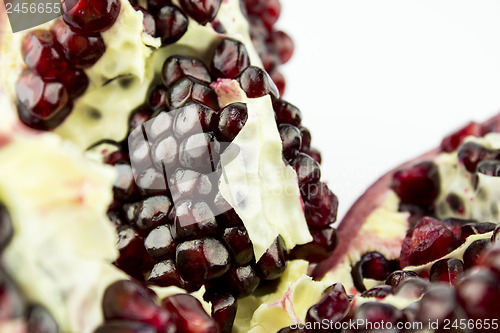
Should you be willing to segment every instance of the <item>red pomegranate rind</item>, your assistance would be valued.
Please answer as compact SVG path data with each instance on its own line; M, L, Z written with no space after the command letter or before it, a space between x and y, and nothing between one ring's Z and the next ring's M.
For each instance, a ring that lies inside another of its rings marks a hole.
M334 253L327 259L317 265L312 274L314 278L318 279L324 276L328 272L334 269L342 260L349 249L352 242L356 237L367 218L372 212L382 204L385 198L385 194L389 188L395 172L403 168L407 168L417 163L427 160L431 160L441 152L441 147L432 150L412 160L405 163L390 171L379 179L365 191L363 195L354 203L340 223L337 229L339 241L338 245ZM489 132L500 132L500 113L481 124L484 130L482 134Z

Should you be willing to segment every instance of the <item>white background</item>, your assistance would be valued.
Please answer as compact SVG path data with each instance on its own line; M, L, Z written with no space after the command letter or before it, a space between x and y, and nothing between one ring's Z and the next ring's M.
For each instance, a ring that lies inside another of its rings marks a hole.
M393 167L438 145L442 137L471 120L482 121L500 111L500 0L282 0L282 14L277 26L290 34L295 42L295 53L291 61L281 68L287 79L287 90L284 97L302 110L306 127L310 128L313 138L312 142L323 154L322 176L340 199L339 215L343 216L351 204L374 180Z

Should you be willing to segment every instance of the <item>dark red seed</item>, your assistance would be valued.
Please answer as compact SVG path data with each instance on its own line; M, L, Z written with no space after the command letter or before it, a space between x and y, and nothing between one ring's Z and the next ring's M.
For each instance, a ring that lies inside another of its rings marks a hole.
M492 231L498 226L494 223L484 222L476 223L478 222L474 223L469 223L462 226L460 232L460 244L463 244L469 236L487 233Z
M281 5L279 0L246 0L246 8L248 13L257 15L269 31L273 26L279 18L281 11Z
M159 259L171 257L175 254L176 245L170 230L169 226L165 225L161 225L150 232L146 238L144 243L146 250L150 256L156 259Z
M489 239L480 239L471 243L465 251L463 255L464 267L466 270L476 266L481 258L482 253L491 243Z
M0 254L2 253L5 248L9 243L11 240L13 236L13 229L12 220L10 215L7 209L4 205L0 204Z
M457 310L456 297L453 289L441 286L435 286L424 294L420 301L418 302L419 306L417 317L416 320L424 323L437 322L438 326L442 329L445 324L445 319L451 320L454 319L454 314Z
M447 254L454 237L452 230L450 229L448 225L436 219L429 217L424 217L419 222L414 229L409 232L408 233L403 241L401 249L400 258L401 268L412 265L422 265Z
M272 40L280 58L280 63L284 64L289 61L293 54L294 48L293 40L287 34L282 31L272 31Z
M350 300L343 286L339 283L335 283L335 284L326 289L322 298L318 303L309 308L306 317L306 322L317 326L319 322L320 323L324 320L334 323L338 322L346 316L350 307ZM317 330L318 333L323 333L330 332L327 328Z
M181 79L185 77L191 77L208 84L211 82L211 78L207 68L198 58L183 56L175 55L168 58L165 62L162 68L162 76L163 82L166 87L170 87L174 84Z
M233 79L243 70L250 65L249 57L246 49L243 43L234 39L224 38L216 48L211 64L211 68L212 72L215 77Z
M394 175L391 184L391 189L393 189L400 198L402 202L417 205L431 205L438 196L440 189L439 175L437 167L433 162L427 161L417 164L407 169L397 171Z
M366 298L370 297L374 297L378 299L382 299L393 293L393 289L391 286L385 285L379 285L381 286L376 286L368 290L364 291L361 295L361 297L365 297Z
M186 33L188 26L189 21L182 11L177 7L172 5L168 5L161 8L157 14L156 21L156 37L160 37L163 45L168 44L172 44L178 40Z
M467 136L480 136L482 133L480 124L474 122L470 122L466 126L454 133L444 138L441 143L441 150L445 152L452 152L458 148L459 146Z
M228 293L221 293L210 297L210 301L212 305L211 317L219 324L220 329L220 333L231 333L237 309L237 302L236 298L232 295Z
M165 195L168 188L164 173L159 171L152 167L151 167L144 170L137 176L136 181L142 196ZM133 169L135 164L132 164Z
M168 214L172 206L171 200L166 196L154 196L141 201L138 205L135 217L135 224L142 230L150 230L162 224L167 223L168 219L167 220Z
M97 328L94 333L158 333L155 327L143 323L130 321L119 320L117 321L109 321L104 323ZM175 326L172 326L174 330L175 333Z
M211 128L215 126L217 116L212 109L202 104L195 102L190 102L183 107L175 111L175 118L173 126L173 132L177 138L183 138L195 134L203 132L208 132Z
M472 142L466 142L458 149L457 155L459 162L463 164L468 172L474 173L478 164L484 160L494 159L498 156L498 152L484 147L479 144Z
M121 8L121 4L119 0L65 0L62 4L62 17L66 23L75 29L81 30L86 34L90 34L105 31L113 25L118 17Z
M305 127L303 127L303 126L299 128L301 137L301 145L300 150L301 152L310 150L309 149L311 144L311 134L309 130Z
M296 157L290 164L295 170L297 174L299 186L312 186L317 183L318 183L321 177L321 172L319 163L312 158L306 154L302 153L298 153ZM300 147L300 141L298 145ZM300 136L300 133L297 134Z
M264 96L268 94L273 98L276 99L280 96L276 86L267 72L260 68L255 66L249 66L239 74L236 78L244 92L246 93L249 98L255 98Z
M205 174L202 174L192 170L187 170L179 168L174 173L169 181L169 185L173 200L177 203L177 207L183 206L180 202L182 199L197 200L204 200L212 191L214 184L211 182L218 182L218 179L213 179ZM183 208L187 208L187 206Z
M326 227L335 222L337 214L338 200L336 196L330 191L325 183L317 183L315 184L309 184L301 189L306 219L308 225L316 227Z
M129 118L129 131L133 131L136 128L142 125L151 119L152 114L152 110L147 106L146 107L145 105L138 108L133 111L132 112Z
M415 272L407 270L403 270L405 271L396 271L392 273L389 276L386 280L385 283L395 288L401 283L407 279L411 277L418 277L418 274Z
M1 268L0 270L0 321L6 321L10 319L14 319L19 318L24 315L26 305L23 297L15 284L7 275Z
M405 279L398 284L397 288L395 288L395 295L398 296L410 299L417 299L423 295L427 291L429 287L429 282L421 278L410 277Z
M183 9L194 19L199 23L203 25L209 22L213 21L219 9L222 0L180 0L180 3Z
M67 92L69 97L73 99L81 96L86 90L88 86L89 82L88 78L84 71L78 69L68 68L62 76L60 80L63 84Z
M284 94L286 86L286 83L285 78L283 74L276 70L273 70L270 75L272 80L276 86L279 95L281 98Z
M221 139L230 142L234 139L241 130L245 124L248 118L248 114L246 104L240 103L233 103L226 106L219 112L219 116L218 131L220 135Z
M278 99L273 102L273 108L275 112L277 123L280 124L286 123L298 127L300 126L302 119L301 111L293 105L282 99Z
M232 293L233 295L242 297L250 294L256 289L260 282L260 279L254 269L249 265L245 266L235 267L230 268L226 274L217 282L220 286L221 289L226 290Z
M214 213L217 217L218 221L220 221L222 225L229 226L242 226L243 223L237 214L228 202L224 198L219 190L214 198L214 202L212 206Z
M175 109L181 107L190 100L196 101L214 110L219 110L218 97L215 91L210 87L204 84L203 82L191 77L184 77L171 86L167 94L167 104L170 109Z
M273 280L278 278L282 275L286 268L285 252L286 250L285 246L284 241L281 236L278 236L271 246L270 246L257 262L256 265L256 270L259 277L263 280Z
M175 239L177 240L186 238L199 237L205 236L214 233L218 226L212 211L206 203L202 201L200 202L194 202L190 200L186 200L176 204L176 215L174 221L172 232Z
M143 272L147 270L151 264L151 260L148 260L149 257L144 246L144 240L131 226L123 226L118 231L118 239L117 248L119 251L119 256L115 262L115 265L130 275L139 280L143 280Z
M156 285L163 287L176 286L181 288L185 288L186 282L182 278L179 273L173 259L169 259L164 261L159 262L154 265L148 277L147 282Z
M457 280L459 276L461 276L464 270L463 262L458 259L442 259L437 261L431 266L430 273L430 278L429 278L431 282L444 282L449 284L454 285Z
M498 244L487 250L482 254L480 259L478 263L479 266L485 267L496 273L499 278L500 276L500 245L499 247Z
M292 125L288 124L282 124L278 126L278 130L282 141L283 151L283 155L286 160L290 161L297 157L300 148L302 143L301 135L300 130L296 127Z
M139 198L139 192L134 179L131 167L129 164L124 163L115 164L115 169L118 174L114 184L113 189L114 198L124 201L132 201Z
M223 233L222 238L227 248L233 259L233 261L239 265L243 265L246 264L252 260L254 256L252 243L249 237L246 229L242 226L238 227L226 228Z
M156 295L151 291L136 282L128 280L121 280L110 285L105 291L102 302L103 313L106 320L126 320L137 321L148 324L160 330L166 329L174 325L173 319L169 313L159 306L156 302Z
M57 323L48 310L38 305L29 307L26 320L28 332L33 333L59 333L59 327Z
M106 48L103 40L100 34L93 34L89 35L80 33L73 30L66 24L62 21L58 19L52 28L53 31L57 40L61 46L65 56L71 63L72 66L79 68L87 68L95 64L101 57L104 53Z
M180 144L179 153L179 162L184 168L196 170L197 171L206 174L213 172L216 168L220 157L220 144L212 133L199 133L191 136L186 139Z
M154 111L166 108L167 106L167 89L162 85L158 85L150 91L148 95L147 102L151 109Z
M203 333L218 333L218 326L214 319L212 318L206 313L201 304L196 298L188 294L179 294L175 295L169 296L162 301L162 306L174 316L178 331L176 332Z
M43 78L48 79L56 79L61 77L66 70L68 66L60 46L52 32L45 30L35 30L28 33L25 37L22 44L22 54L24 61L28 67L32 69Z
M338 243L338 239L337 234L334 228L330 227L325 227L327 228L321 229L312 228L309 230L313 238L313 241L309 243L301 245L297 245L290 253L291 257L295 259L303 259L313 263L322 261L327 258L332 254L336 247Z
M477 168L477 172L487 176L498 177L500 176L500 161L496 160L485 160L478 163Z
M159 11L162 7L173 4L171 0L147 0L147 7L150 12L155 13Z
M385 281L391 272L391 264L381 253L377 252L368 252L362 256L359 262L359 267L361 271L363 278L367 278L377 280L383 280Z
M142 7L135 4L134 9L143 13L143 23L144 29L143 31L149 35L155 37L156 33L156 24L155 20L153 16L149 11Z
M322 160L322 156L319 150L318 150L314 148L309 148L305 153L311 157L319 164L321 164Z
M176 253L176 263L180 273L183 278L190 281L203 281L219 277L226 273L230 266L230 258L227 250L218 240L211 238L203 238L184 242L177 246Z
M496 227L491 238L491 242L494 243L499 243L500 241L500 225Z

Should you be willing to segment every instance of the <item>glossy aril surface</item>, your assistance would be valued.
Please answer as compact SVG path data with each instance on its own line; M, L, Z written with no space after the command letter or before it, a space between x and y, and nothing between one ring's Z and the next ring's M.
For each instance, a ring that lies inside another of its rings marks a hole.
M356 312L354 316L353 320L361 322L360 328L363 332L363 328L367 332L375 332L378 330L374 329L370 330L370 323L380 323L384 322L387 326L391 322L395 327L397 322L401 321L403 319L403 315L401 311L392 305L384 303L372 302L368 302L361 305Z
M292 125L288 124L282 124L278 126L278 130L282 141L283 149L283 156L288 162L297 157L298 154L301 147L301 134L300 130L296 127Z
M473 142L466 142L459 148L457 153L459 162L463 164L467 171L474 173L479 163L484 160L495 159L499 154L498 152L484 147L477 143Z
M61 81L65 88L68 94L69 98L73 99L81 96L86 90L89 84L89 81L87 76L83 70L71 68L68 68L62 76Z
M342 284L336 283L325 290L324 295L319 302L311 307L308 311L306 317L306 322L313 323L320 323L324 320L332 321L334 323L339 321L345 317L348 312L350 305L350 300ZM320 330L317 332L329 332L327 328L324 330Z
M215 50L211 65L211 71L215 77L233 79L243 70L250 65L249 57L246 49L243 43L233 39L227 38L222 40Z
M258 275L261 279L266 280L273 280L279 277L285 271L286 267L286 263L285 254L286 248L283 239L279 236L273 243L266 251L257 262L256 266Z
M156 37L160 37L163 45L168 44L172 44L178 40L186 33L188 26L189 21L182 11L178 7L171 5L167 5L160 9L156 16Z
M395 191L403 203L406 203L425 206L432 204L437 197L440 190L439 175L437 167L433 162L422 162L407 169L397 171L392 178L391 189Z
M336 247L338 243L338 237L336 232L334 228L330 227L324 228L311 228L310 232L313 238L313 241L309 243L301 245L298 245L291 251L290 256L295 259L303 259L312 262L319 262L327 258L332 254Z
M215 17L222 1L223 0L180 0L180 3L185 12L200 24L204 25L207 23L212 21Z
M203 82L207 83L211 83L211 78L207 68L198 58L193 57L181 56L175 55L168 58L165 62L162 68L162 79L165 86L169 87L181 79L188 76L196 79Z
M65 0L62 4L63 19L68 25L85 33L90 34L104 31L111 27L118 17L121 8L121 4L119 0Z
M176 295L169 296L162 301L162 306L171 313L175 320L179 332L200 333L218 333L218 326L214 319L212 318L206 313L201 304L197 299L190 295L184 294L178 294Z
M431 282L440 282L449 283L450 285L454 285L458 278L463 274L464 270L464 266L462 261L458 259L442 259L437 261L431 266L429 278Z
M246 105L242 103L232 103L220 110L219 115L219 120L217 128L222 138L228 142L232 141L241 130L245 124L248 118L248 114Z
M396 271L392 272L386 280L386 284L391 286L395 288L401 283L407 279L413 277L418 277L418 274L415 272L407 270L402 270L404 271Z
M464 265L465 269L469 269L477 265L481 257L482 252L486 250L486 249L491 243L489 239L481 239L475 241L471 243L464 253L463 256Z
M222 238L225 244L235 263L242 265L249 263L254 257L253 251L253 247L247 232L243 226L235 227L227 228L223 231Z
M394 291L396 296L398 296L409 299L417 299L426 293L429 288L430 284L427 280L422 278L410 277L400 282Z
M247 266L233 267L219 280L216 283L217 287L221 290L227 291L236 296L242 297L251 294L257 287L259 285L260 279L257 275L256 271L249 265L245 265Z
M23 59L26 65L42 77L46 79L53 79L60 78L65 71L68 65L65 59L61 48L52 32L47 30L40 30L42 29L29 32L24 38L22 46L22 53Z
M301 189L305 207L305 214L308 225L315 227L325 227L335 222L338 203L337 197L330 191L326 184L322 183L317 183L303 188Z
M202 82L191 77L184 77L171 86L167 94L167 106L171 109L175 109L181 107L191 100L198 102L214 110L218 110L219 107L217 95L214 90Z
M237 301L235 297L228 293L221 293L210 297L209 301L212 303L212 308L211 315L214 320L218 323L221 331L220 333L231 333L232 328L232 324L236 315L237 307Z
M298 136L299 138L301 133L295 132L297 140L295 140L292 138L284 138L287 139L283 141L284 145L283 153L287 153L287 155L294 155L290 151L295 149L296 156L291 163L297 174L299 185L300 187L307 186L314 187L319 181L321 177L321 172L319 163L312 158L308 155L303 153L297 153L295 148L300 147L300 142L298 142ZM295 141L295 143L289 142L287 141ZM288 133L289 135L293 136L292 134Z
M370 288L369 290L364 291L361 295L361 297L374 297L378 299L382 299L393 293L393 289L391 286L385 285L381 285Z
M290 103L282 99L278 99L273 102L273 108L275 112L276 118L278 124L284 124L282 123L290 124L297 127L301 124L302 116L301 111L297 107Z
M275 98L279 98L279 93L276 86L267 72L260 68L255 66L249 66L238 75L236 79L249 98L255 98L264 96L268 94Z

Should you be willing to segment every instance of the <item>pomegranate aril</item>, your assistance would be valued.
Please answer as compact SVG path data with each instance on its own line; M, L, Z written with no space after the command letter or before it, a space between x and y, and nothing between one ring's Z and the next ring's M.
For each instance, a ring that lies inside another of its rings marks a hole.
M176 202L182 199L196 199L203 200L211 193L213 186L212 182L216 183L219 179L210 179L210 177L192 170L187 170L179 168L173 174L169 181L170 188L173 200ZM181 203L176 206L180 207Z
M304 208L307 224L310 226L323 228L328 226L336 221L336 217L338 204L338 198L330 191L325 183L318 183L316 184L309 184L301 189L304 202Z
M486 148L477 143L471 142L465 142L458 150L457 155L459 162L463 164L468 172L474 173L478 164L484 160L495 159L499 154L499 152Z
M168 93L166 88L162 85L158 85L149 92L147 100L148 105L150 106L153 111L154 111L167 108L167 95Z
M159 262L154 265L148 277L147 282L161 287L176 286L182 288L186 288L188 284L183 280L178 271L173 259L169 259L164 261Z
M299 150L301 146L301 135L300 130L296 127L292 125L288 124L282 124L278 126L278 130L282 141L283 149L283 155L286 160L290 161L297 157Z
M171 86L167 94L167 104L170 109L175 109L181 107L191 100L196 101L214 110L219 110L218 98L216 92L211 88L203 83L203 82L191 77L184 77Z
M171 44L175 42L181 38L186 32L188 28L189 21L185 15L178 7L172 5L168 5L161 8L158 12L156 18L156 37L160 37L163 45L167 44Z
M310 147L311 143L311 134L309 130L305 127L303 127L303 126L299 128L301 137L301 145L300 150L301 152L308 151Z
M440 189L440 181L437 166L432 162L426 161L417 164L407 169L397 171L394 175L391 184L391 189L394 190L402 202L422 206L431 205L438 196Z
M320 301L311 307L309 309L306 316L306 322L316 326L324 320L334 323L338 322L346 316L350 307L350 299L341 283L335 283L335 284L326 289ZM316 330L318 333L329 332L328 328Z
M171 200L166 196L155 196L146 199L142 201L138 204L137 209L135 216L135 224L139 229L144 230L150 230L160 225L168 222L168 214L172 206Z
M301 123L302 119L302 115L300 110L295 106L288 102L282 99L278 99L273 102L273 108L275 112L276 118L278 124L284 124L282 123L290 124L294 126L299 127Z
M199 133L191 136L186 139L180 144L179 153L179 161L182 167L195 170L202 173L207 174L213 172L216 168L219 161L220 153L220 144L212 133Z
M34 333L57 333L60 331L57 323L50 313L43 307L38 305L34 305L29 308L26 316L27 328L27 332Z
M453 289L440 286L435 286L424 294L419 303L419 308L416 320L424 323L437 322L440 329L442 329L445 323L445 319L452 320L457 307L455 294Z
M122 201L132 201L139 198L139 192L134 179L131 167L129 164L123 163L115 164L115 170L117 171L118 175L113 187L113 193L115 198Z
M322 160L322 158L321 154L318 149L313 148L309 148L305 153L311 157L319 164L321 164Z
M0 322L5 321L10 319L19 318L24 314L26 305L23 297L15 284L7 274L0 268Z
M310 228L310 232L313 238L312 242L306 244L298 245L290 252L290 257L294 259L303 259L313 263L319 262L327 258L332 254L336 247L338 243L338 239L337 234L335 229L331 227L327 227L319 229L315 228Z
M60 80L63 84L67 92L69 97L73 99L78 97L82 95L86 90L89 84L88 76L82 70L78 69L68 68L62 75Z
M179 271L184 279L190 281L201 282L222 276L230 268L230 258L227 250L218 240L208 237L206 238L186 241L178 245L176 249L176 263Z
M155 37L156 33L156 22L153 16L149 11L142 7L135 4L134 9L143 13L143 24L144 28L143 32L153 37Z
M150 232L146 238L144 244L147 251L150 256L156 259L160 259L164 258L171 257L175 254L176 245L171 233L169 226L165 225L161 225Z
M233 79L243 70L250 65L249 57L246 49L243 43L234 39L224 38L216 48L211 64L211 71L214 76L220 78L228 78Z
M246 0L246 8L249 14L252 14L258 17L263 23L267 29L271 30L273 26L279 18L281 11L281 5L279 0Z
M142 125L151 119L152 114L152 110L147 106L143 105L145 106L141 106L133 111L130 115L129 120L129 130L130 132L134 130L136 128Z
M66 0L62 2L62 16L64 21L70 26L86 34L91 34L104 31L111 27L115 22L120 12L121 4L119 0Z
M240 73L236 78L244 92L246 93L249 98L255 98L264 96L269 94L272 98L277 99L279 95L278 89L267 72L260 68L255 66L249 66Z
M190 200L187 200L180 203L176 204L176 217L175 217L172 231L173 235L176 240L187 238L207 236L214 233L218 227L217 222L209 206L204 202L194 202Z
M1 254L7 245L8 245L12 238L14 233L11 216L6 207L0 203L0 254Z
M231 206L224 198L219 190L214 198L214 202L212 206L214 214L217 216L217 220L221 222L222 225L229 226L242 226L243 223L236 212Z
M278 278L282 275L286 268L286 264L285 253L286 249L285 246L284 241L281 236L278 236L270 247L266 251L256 263L256 270L259 277L263 280L273 280Z
M47 30L35 30L28 33L23 40L22 49L22 54L24 61L28 67L32 69L43 78L48 79L56 79L61 77L66 70L68 66L60 46L52 32Z
M156 333L158 332L155 327L147 324L138 322L121 320L115 321L109 321L104 323L97 328L93 333ZM175 329L175 326L172 327Z
M306 154L302 153L298 153L291 163L290 163L297 173L298 181L300 187L307 186L314 186L320 180L321 176L321 172L319 164L312 158ZM297 145L295 143L295 148ZM300 138L300 132L299 135ZM300 141L299 144L300 147Z
M74 31L66 24L61 20L57 20L52 29L58 42L61 46L65 56L70 62L72 66L79 68L88 68L96 63L104 53L106 48L103 40L100 34L93 34L89 35Z
M467 136L480 136L482 133L481 125L475 122L471 122L465 126L465 127L450 135L444 138L441 143L441 150L445 152L452 152L458 148L459 146Z
M284 94L286 86L285 78L283 75L283 74L276 70L273 70L270 75L272 80L276 86L279 95L281 98Z
M214 128L217 118L216 113L210 108L197 102L188 102L186 105L179 109L177 109L173 126L173 131L176 137L180 138L199 133L209 131L213 126Z
M395 328L397 323L404 320L403 312L390 304L379 302L368 302L361 305L356 312L352 320L362 324L357 327L362 332L377 332L378 330L373 328L374 326L377 327L375 323L388 325L392 324Z
M430 217L423 217L418 223L415 228L408 233L403 241L400 256L401 268L412 265L422 265L447 254L454 237L453 233L449 226L441 221Z
M480 162L477 166L477 172L487 176L498 177L500 176L500 161L498 160L485 160Z
M481 257L482 252L488 247L491 243L489 239L481 239L479 240L473 241L465 251L463 255L464 268L467 270L477 265Z
M210 297L209 301L211 302L212 306L211 316L218 324L220 328L220 333L231 333L237 309L237 302L236 298L232 295L228 293L221 293Z
M141 285L137 282L128 280L120 280L108 286L104 294L102 302L103 313L106 320L125 320L136 321L148 324L160 330L166 329L174 324L173 319L168 312L161 308L156 302L156 295L151 291Z
M364 285L364 278L367 278L377 280L386 280L391 273L392 269L391 264L381 253L377 252L369 252L364 254L361 258L353 267L351 271L351 274L353 278L353 281L358 291L365 291L366 289Z
M293 40L287 34L282 31L272 31L272 41L277 51L281 63L284 64L289 61L293 54L294 48Z
M115 265L130 275L139 280L143 280L143 273L148 269L151 264L151 260L144 260L149 257L144 246L144 240L131 226L123 226L118 231L118 240L117 247L119 251L119 256L115 262Z
M500 245L499 247L498 244L487 250L482 254L480 259L478 263L479 266L485 267L489 269L493 272L496 273L499 278L500 278Z
M198 58L185 56L174 55L168 58L163 65L162 70L162 79L165 86L169 88L174 84L181 79L185 77L191 77L208 84L211 82L211 78L207 68Z
M242 103L233 103L224 107L219 113L218 132L222 140L226 140L229 142L233 140L241 130L245 124L248 118L248 113L246 105Z
M222 0L180 0L180 3L183 9L195 20L202 25L204 25L209 22L213 21L219 9Z
M246 296L250 294L256 289L260 282L260 279L257 275L256 271L249 265L245 266L235 267L234 266L229 269L227 273L215 282L215 286L222 290L227 290L235 296L241 297Z
M222 238L228 250L231 255L234 262L239 265L243 265L248 263L252 260L254 256L252 243L249 237L246 229L242 226L236 227L227 228L223 231Z
M390 274L388 278L386 279L385 283L395 288L401 283L407 279L410 278L414 277L418 277L418 274L415 272L407 270L403 270L405 271L396 271Z
M160 136L158 140L155 141L151 149L153 157L153 162L158 170L164 170L168 174L174 170L178 167L178 143L173 136L167 136L163 138ZM173 195L174 188L170 188L172 183L170 183L169 187Z
M162 306L171 313L175 320L177 326L178 332L201 333L218 333L218 326L214 319L212 318L206 313L201 304L196 298L188 294L178 294L176 295L169 296L162 300Z
M168 188L164 173L159 171L153 167L151 167L144 170L138 175L136 179L136 183L139 188L141 195L145 196L162 195L166 194Z
M379 285L381 286L376 286L368 290L364 291L361 295L361 297L365 297L366 298L370 297L374 297L378 299L382 299L393 293L393 289L391 286L385 285Z
M430 273L430 278L429 278L431 282L444 282L449 284L454 285L457 280L462 274L464 271L464 266L462 260L451 258L453 259L442 259L436 262L431 266Z
M146 1L148 10L154 13L158 12L159 9L165 6L173 4L171 0L148 0Z
M466 224L461 227L460 238L460 244L463 244L469 236L474 235L483 234L494 230L497 225L493 223L485 222L479 223L475 222L477 223L470 223Z
M422 278L418 278L410 277L400 282L395 290L395 295L405 298L414 299L418 299L428 290L429 286L429 282Z

